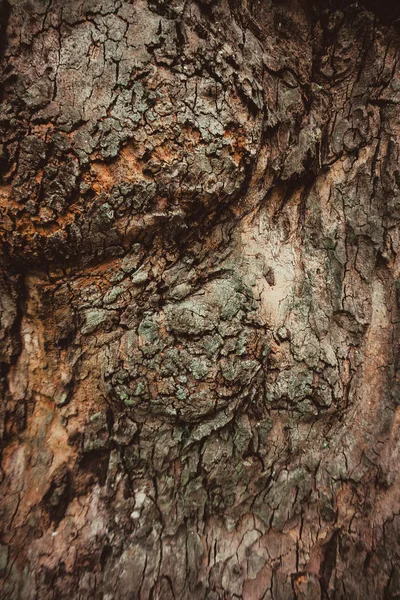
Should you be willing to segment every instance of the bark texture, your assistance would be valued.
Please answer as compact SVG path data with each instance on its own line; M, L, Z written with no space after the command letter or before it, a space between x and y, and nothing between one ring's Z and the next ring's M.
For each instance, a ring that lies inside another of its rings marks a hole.
M295 0L0 0L1 36L0 257L0 438L1 442L0 501L0 598L10 600L255 600L400 599L400 355L399 351L400 265L400 35L389 3L318 2Z

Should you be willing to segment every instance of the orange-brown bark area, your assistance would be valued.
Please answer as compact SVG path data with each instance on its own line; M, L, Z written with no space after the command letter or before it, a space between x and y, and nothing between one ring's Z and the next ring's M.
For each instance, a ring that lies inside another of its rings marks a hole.
M395 11L385 2L237 0L0 0L1 33L0 156L0 598L6 600L358 600L400 599L400 377L399 373L400 243L400 40Z

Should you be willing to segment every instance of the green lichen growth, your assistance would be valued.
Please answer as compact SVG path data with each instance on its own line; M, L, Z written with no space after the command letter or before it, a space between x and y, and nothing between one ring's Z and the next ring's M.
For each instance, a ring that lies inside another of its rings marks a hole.
M92 333L98 328L98 326L106 322L109 315L109 311L102 309L96 309L92 310L87 310L85 317L85 323L82 328L82 332L84 335Z

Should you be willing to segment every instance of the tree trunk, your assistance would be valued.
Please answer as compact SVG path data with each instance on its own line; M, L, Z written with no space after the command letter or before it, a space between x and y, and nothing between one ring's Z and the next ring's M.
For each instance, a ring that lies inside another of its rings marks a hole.
M400 599L400 357L398 340L400 317L400 38L390 3L289 0L0 0L1 40L0 253L0 434L2 457L0 476L0 598L10 600L190 600L249 600Z

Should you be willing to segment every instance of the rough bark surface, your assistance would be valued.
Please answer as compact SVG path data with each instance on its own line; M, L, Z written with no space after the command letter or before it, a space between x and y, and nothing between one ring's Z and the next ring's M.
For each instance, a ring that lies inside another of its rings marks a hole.
M400 599L400 355L399 351L400 265L400 36L390 4L283 0L1 0L0 221L0 438L1 442L0 501L0 598L9 600L173 600L253 600Z

